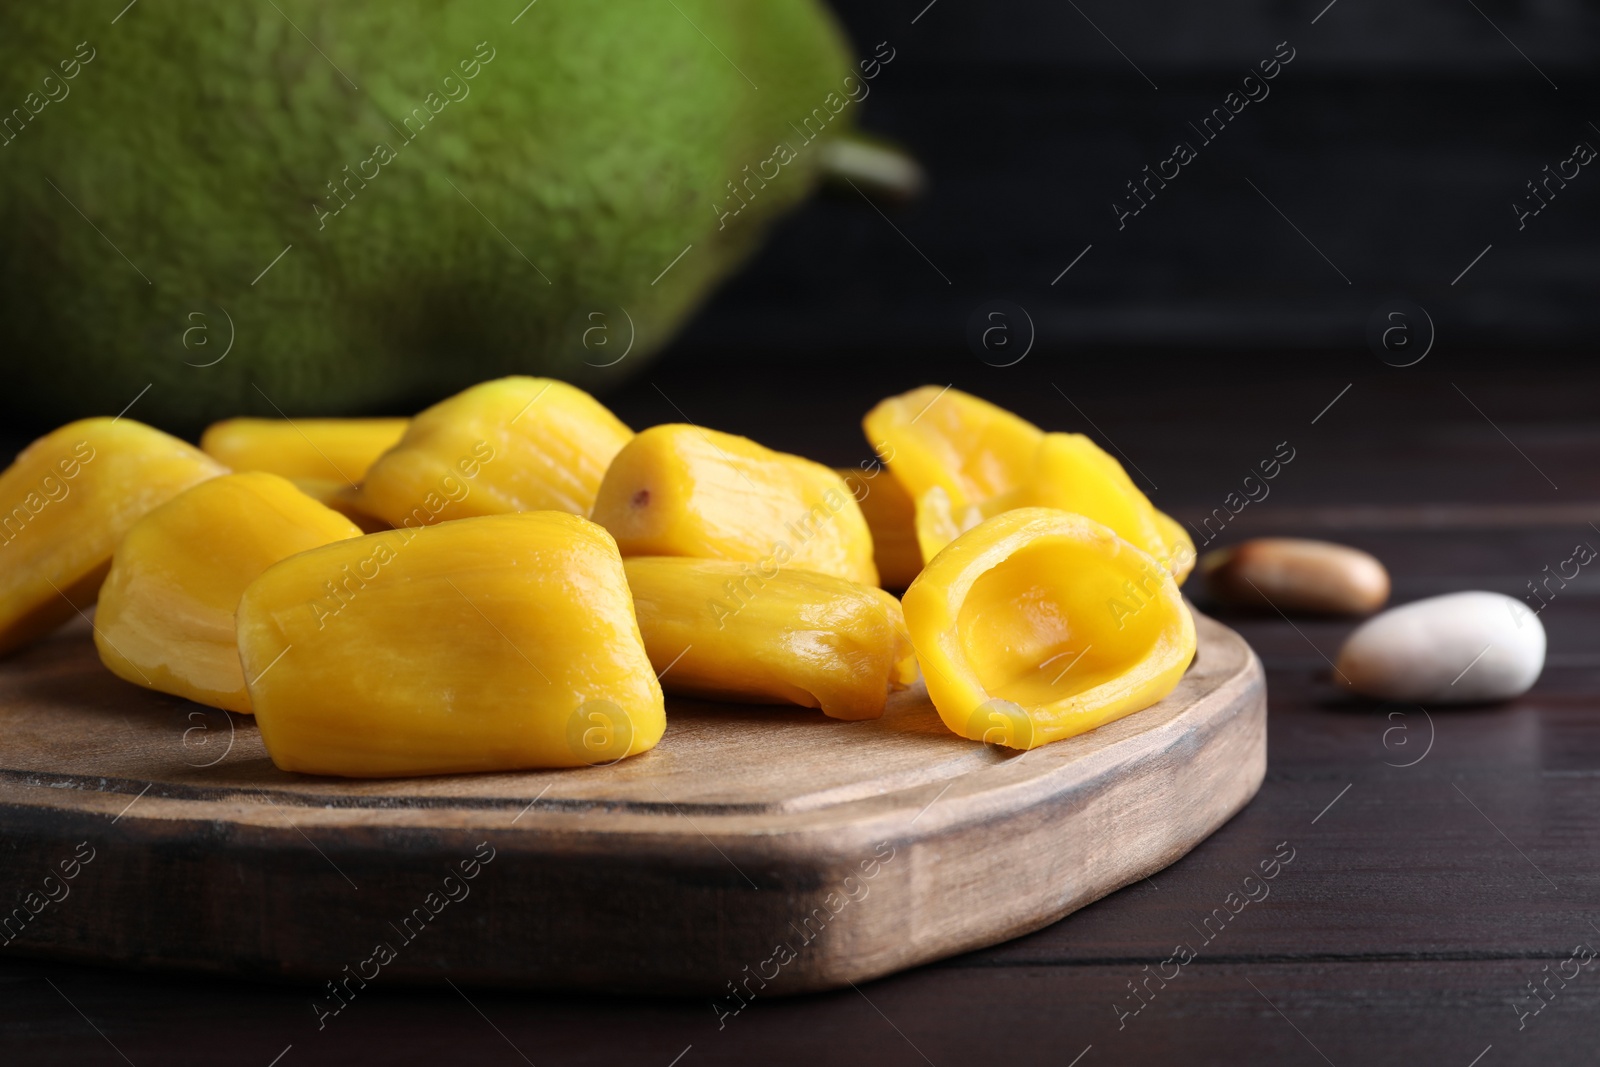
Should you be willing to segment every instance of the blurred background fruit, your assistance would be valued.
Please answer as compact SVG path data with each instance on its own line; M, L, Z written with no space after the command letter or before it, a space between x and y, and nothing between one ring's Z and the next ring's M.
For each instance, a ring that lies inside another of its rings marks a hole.
M253 5L172 0L109 11L104 3L8 4L0 12L0 233L0 341L16 358L11 400L32 422L119 411L140 393L139 418L186 431L223 414L408 412L467 384L513 371L555 374L591 386L634 370L758 241L767 222L811 190L828 145L854 122L853 61L833 18L817 0L623 0L490 5L462 0L285 0Z

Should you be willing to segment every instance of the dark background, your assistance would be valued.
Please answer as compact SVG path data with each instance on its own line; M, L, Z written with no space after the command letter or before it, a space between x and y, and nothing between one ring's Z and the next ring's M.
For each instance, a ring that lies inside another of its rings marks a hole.
M1581 140L1600 148L1596 83L1600 12L1577 0L1335 0L1186 3L1181 0L935 0L856 0L835 4L859 52L887 39L898 55L873 84L862 125L911 149L931 179L922 200L883 218L852 192L816 200L785 221L746 272L724 287L671 349L661 370L737 361L740 365L843 364L940 382L988 370L968 350L967 321L986 300L1005 299L1026 309L1038 332L1029 361L1083 378L1188 380L1382 369L1364 339L1369 315L1396 296L1421 304L1438 328L1431 362L1490 369L1514 349L1523 366L1564 366L1585 354L1600 319L1595 293L1600 174L1590 165L1520 231L1511 205ZM1285 40L1296 57L1212 144L1201 143L1187 124L1197 123ZM1120 233L1111 206L1146 163L1154 167L1182 139L1200 154ZM1089 244L1094 247L1056 285L1051 282ZM1494 247L1454 286L1450 283L1490 244Z

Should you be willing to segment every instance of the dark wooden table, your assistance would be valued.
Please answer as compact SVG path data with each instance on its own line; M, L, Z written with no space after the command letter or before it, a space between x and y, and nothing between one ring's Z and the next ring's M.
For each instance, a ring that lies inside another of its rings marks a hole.
M371 988L319 1033L307 989L33 962L0 948L0 1062L26 1064L541 1064L993 1064L1221 1063L1478 1065L1596 1063L1600 965L1563 963L1600 945L1600 573L1584 570L1543 612L1551 657L1534 692L1510 705L1465 709L1387 708L1339 696L1326 677L1349 621L1223 616L1256 647L1270 673L1270 770L1257 800L1178 864L1030 936L853 989L790 1000L759 1000L722 1024L705 1001L527 994L472 988ZM1217 543L1269 532L1325 536L1375 551L1393 570L1397 601L1473 587L1518 594L1583 541L1600 547L1600 393L1593 378L1548 374L1512 359L1498 378L1451 377L1445 356L1434 354L1435 370L1341 369L1310 379L1299 366L1204 386L1203 367L1183 390L1140 391L1145 382L1185 377L1128 367L1114 389L1037 355L1027 375L935 361L917 375L988 392L1052 428L1092 429L1122 448L1159 503L1186 519L1207 513L1283 440L1296 450L1267 499L1244 509ZM755 383L722 393L670 367L617 398L618 410L637 425L689 417L842 463L862 454L850 423L879 392L877 377L783 389ZM1264 898L1204 927L1263 860L1291 854ZM1140 988L1179 944L1195 950L1193 961Z

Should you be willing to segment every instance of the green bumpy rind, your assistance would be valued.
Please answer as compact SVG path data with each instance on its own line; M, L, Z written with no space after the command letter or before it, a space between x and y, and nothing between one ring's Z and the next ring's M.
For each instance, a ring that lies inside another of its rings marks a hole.
M847 130L857 109L844 80L856 72L839 28L817 0L537 0L277 0L274 4L163 0L122 11L98 1L5 4L0 14L0 342L10 355L8 403L42 422L119 410L148 385L134 416L181 429L236 412L305 415L405 409L485 378L516 372L557 375L594 389L632 372L755 245L767 223L814 187L822 141Z

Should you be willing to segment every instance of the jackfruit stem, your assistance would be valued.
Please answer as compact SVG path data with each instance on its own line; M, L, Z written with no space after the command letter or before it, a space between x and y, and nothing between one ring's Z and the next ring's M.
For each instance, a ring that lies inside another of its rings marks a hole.
M851 190L869 198L901 203L918 198L926 183L925 172L915 158L898 146L860 135L844 135L828 141L821 146L821 171L825 184L835 191L849 194Z

